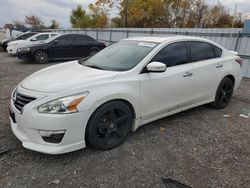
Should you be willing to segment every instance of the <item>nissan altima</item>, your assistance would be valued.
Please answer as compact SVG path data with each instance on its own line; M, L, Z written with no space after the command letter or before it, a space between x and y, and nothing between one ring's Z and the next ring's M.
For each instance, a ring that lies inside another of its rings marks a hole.
M69 152L83 148L87 145L100 150L109 150L118 146L124 141L130 130L134 131L139 127L150 122L197 106L209 103L214 107L220 109L225 108L229 103L233 93L240 84L242 77L242 59L234 52L229 51L212 41L200 38L183 36L173 36L169 37L142 37L125 39L108 47L91 57L54 66L41 70L31 75L19 83L12 93L10 108L10 118L12 131L22 143L23 147L36 151L49 154L59 154Z

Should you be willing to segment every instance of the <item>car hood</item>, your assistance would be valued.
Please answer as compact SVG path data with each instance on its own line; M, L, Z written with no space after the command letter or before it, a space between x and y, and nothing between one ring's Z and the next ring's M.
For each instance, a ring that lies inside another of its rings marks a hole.
M26 40L16 40L14 41L10 42L9 41L8 46L11 46L19 44L24 42Z
M23 42L16 45L17 48L22 48L31 47L35 47L40 45L44 43L40 41L23 41Z
M1 40L1 43L3 43L11 39L12 38L9 38Z
M49 93L54 93L62 91L72 90L80 88L84 88L90 85L97 84L101 84L111 80L118 74L117 72L101 70L88 67L82 65L77 62L79 61L74 61L66 63L49 67L34 73L25 79L21 83L21 87L30 90Z
M14 38L10 38L12 39L8 39L3 42L3 43L7 44L11 42L17 40Z

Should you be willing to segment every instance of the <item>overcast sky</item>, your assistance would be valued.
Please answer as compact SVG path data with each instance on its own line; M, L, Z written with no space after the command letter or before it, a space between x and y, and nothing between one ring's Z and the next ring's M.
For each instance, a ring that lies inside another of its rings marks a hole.
M96 1L94 0L0 0L0 26L2 26L6 23L9 23L15 20L23 21L26 15L36 15L40 17L45 23L47 25L49 24L51 19L55 19L59 21L62 27L66 28L70 27L69 17L71 10L77 6L77 3L81 5L85 8L87 8L89 3ZM238 5L238 12L250 13L250 0L220 0L220 2L233 12L234 7L236 2ZM207 0L208 4L214 4L218 2L218 0Z

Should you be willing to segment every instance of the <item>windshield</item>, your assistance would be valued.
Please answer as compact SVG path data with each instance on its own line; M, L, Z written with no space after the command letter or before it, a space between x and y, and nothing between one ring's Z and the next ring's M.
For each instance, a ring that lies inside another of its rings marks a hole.
M148 42L136 41L122 41L112 45L86 60L87 59L80 60L80 63L83 63L83 65L91 67L96 68L107 70L118 71L124 71L129 70L134 67L150 52L159 44L157 43Z
M21 35L15 39L21 40L25 40L34 35L38 33L31 32L33 33L28 33Z

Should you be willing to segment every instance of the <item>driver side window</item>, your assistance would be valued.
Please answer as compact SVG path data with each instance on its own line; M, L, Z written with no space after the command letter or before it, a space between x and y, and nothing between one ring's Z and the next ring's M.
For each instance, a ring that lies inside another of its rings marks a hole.
M151 62L154 61L161 62L167 65L167 67L169 67L184 64L188 63L188 56L187 52L186 43L184 42L178 42L168 45L161 50L151 61Z

